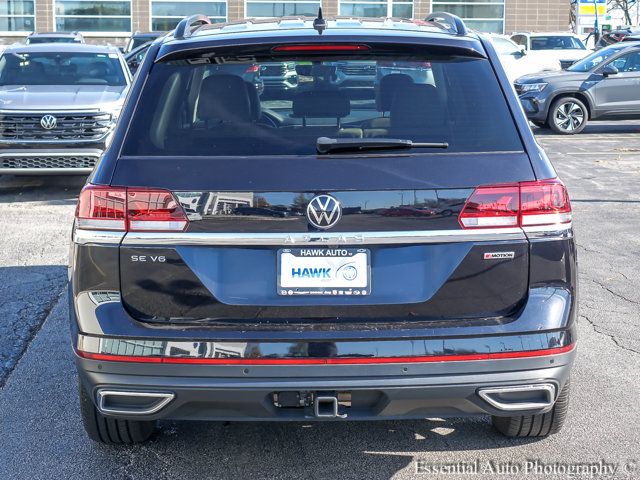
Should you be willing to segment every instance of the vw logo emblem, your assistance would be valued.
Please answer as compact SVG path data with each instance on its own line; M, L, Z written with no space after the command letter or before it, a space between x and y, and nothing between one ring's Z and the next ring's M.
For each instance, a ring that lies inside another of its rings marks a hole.
M51 115L48 114L43 116L40 121L40 125L45 129L49 130L54 129L57 125L57 120L55 116Z
M342 213L340 203L332 196L323 194L314 197L309 203L306 210L307 219L312 226L321 229L328 229L333 227L340 219Z
M342 274L345 280L351 281L353 280L357 277L358 273L357 270L354 266L350 265L348 265L342 270Z

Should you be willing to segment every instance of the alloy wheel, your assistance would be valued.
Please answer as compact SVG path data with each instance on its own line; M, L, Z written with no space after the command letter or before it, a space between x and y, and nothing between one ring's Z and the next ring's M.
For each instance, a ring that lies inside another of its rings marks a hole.
M566 132L572 132L580 128L585 120L585 111L580 105L572 101L568 101L559 105L554 112L554 122L558 128Z

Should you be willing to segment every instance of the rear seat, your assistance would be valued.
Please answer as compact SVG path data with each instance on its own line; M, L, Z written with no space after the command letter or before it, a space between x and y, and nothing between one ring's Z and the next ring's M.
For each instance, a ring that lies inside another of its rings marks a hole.
M403 74L389 74L382 77L375 96L376 105L376 109L383 114L383 117L375 118L368 122L368 127L365 128L363 133L365 137L383 137L387 135L391 124L389 116L384 116L386 112L390 112L395 96L406 88L414 84L413 80L409 75Z
M412 84L404 86L394 94L390 108L390 115L387 127L381 127L382 123L375 124L376 128L364 129L364 136L369 138L378 137L384 137L418 139L422 141L445 141L450 138L446 113L435 86L424 84Z
M312 90L298 93L294 98L292 107L293 117L302 119L302 126L293 126L280 129L283 136L288 136L287 129L298 138L313 139L324 136L328 137L363 138L363 130L359 128L341 128L341 121L351 113L351 107L349 98L345 93L337 90ZM307 119L335 119L335 125L309 125Z

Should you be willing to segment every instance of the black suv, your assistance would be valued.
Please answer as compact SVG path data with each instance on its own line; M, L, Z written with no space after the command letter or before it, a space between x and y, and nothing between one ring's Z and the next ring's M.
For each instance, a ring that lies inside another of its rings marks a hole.
M79 375L81 411L86 430L93 441L127 443L148 439L157 419L210 420L336 421L490 415L497 429L507 436L545 436L559 430L567 413L570 369L576 352L576 257L568 194L530 130L489 38L468 31L460 18L438 13L426 22L307 18L211 25L204 15L183 20L172 34L154 43L141 65L110 146L80 195L73 232L70 277L72 338ZM303 67L296 93L266 98L237 73L239 67L287 62ZM379 80L377 97L365 98L330 81L335 64L387 64L402 60L402 69ZM428 62L430 73L426 81L418 74Z
M640 118L640 42L620 42L597 51L570 66L566 71L547 72L523 76L515 81L515 87L528 118L539 127L550 127L554 132L562 134L576 134L583 131L589 120L619 120Z

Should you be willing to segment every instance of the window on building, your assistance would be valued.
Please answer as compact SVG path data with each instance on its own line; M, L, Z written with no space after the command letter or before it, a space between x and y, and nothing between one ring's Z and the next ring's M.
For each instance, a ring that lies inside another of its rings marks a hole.
M505 0L433 0L432 5L432 11L446 11L461 17L470 28L485 32L504 33Z
M56 31L110 32L131 32L131 0L55 0L55 21Z
M366 17L384 17L413 18L413 0L341 0L340 5L340 15Z
M179 21L185 17L197 13L207 14L212 22L225 22L227 19L227 0L152 0L151 7L152 9L151 14L152 18L151 23L151 29L154 31L168 31L174 29Z
M34 31L35 27L34 0L6 0L0 2L0 31L8 32L13 31Z
M282 0L278 1L268 0L247 0L246 5L246 17L269 17L292 16L308 16L313 17L317 16L318 10L321 5L320 1L316 0Z

